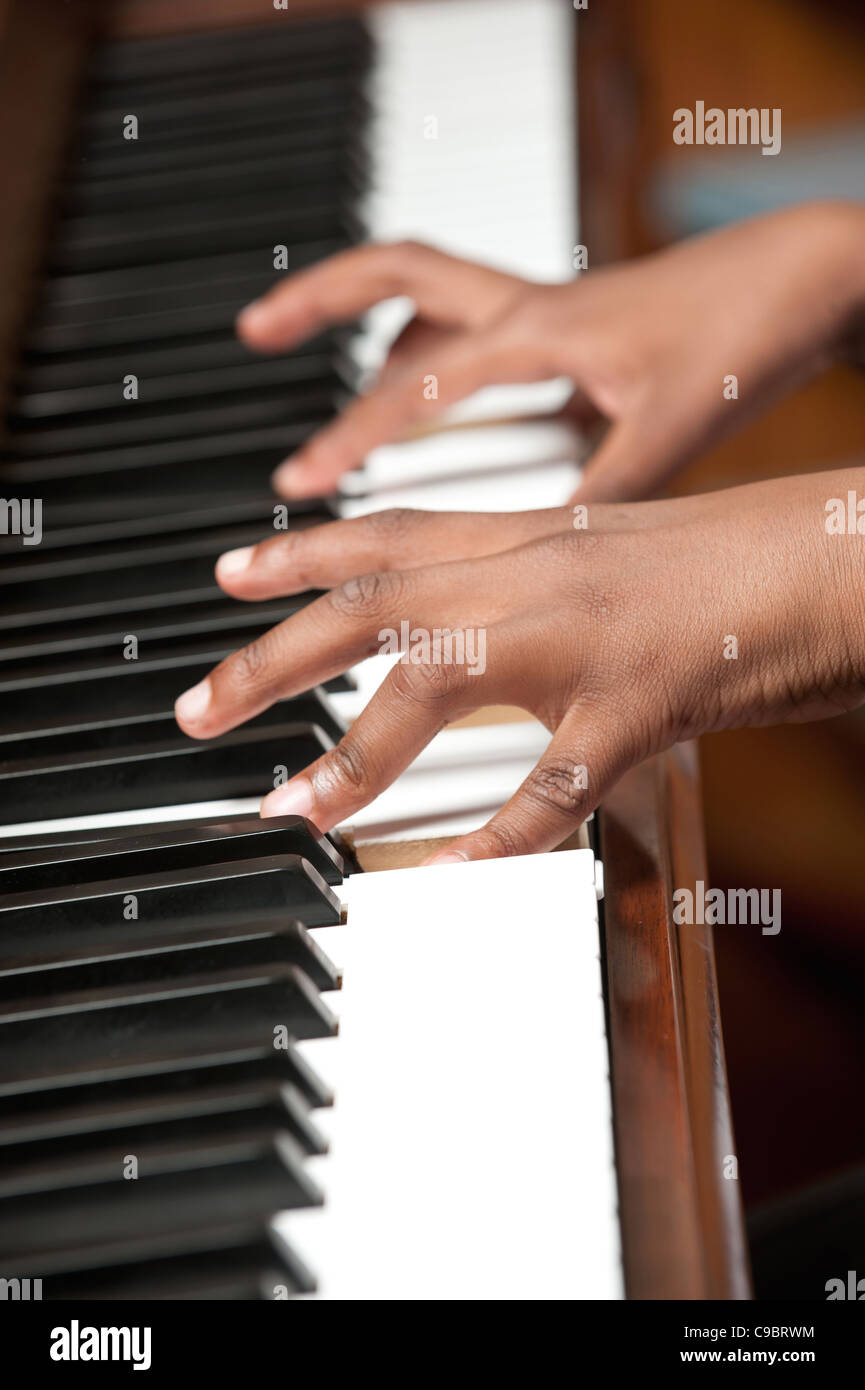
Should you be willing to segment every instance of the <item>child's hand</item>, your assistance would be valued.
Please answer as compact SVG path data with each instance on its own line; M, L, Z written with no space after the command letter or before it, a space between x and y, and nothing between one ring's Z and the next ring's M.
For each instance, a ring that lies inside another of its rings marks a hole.
M567 285L536 285L411 243L361 246L286 279L240 316L238 328L246 343L265 352L291 347L329 324L350 321L381 300L405 294L415 302L416 317L395 345L379 385L313 438L275 473L275 487L287 497L326 493L370 451L486 385L567 376L575 383L574 410L584 421L598 416L612 422L577 495L582 502L651 496L665 479L827 362L861 326L865 309L865 212L854 204L812 204L732 226L642 260L590 273ZM425 378L437 378L437 400L425 399Z
M763 483L697 498L624 507L589 506L589 530L574 531L567 510L498 517L444 517L405 513L330 526L265 543L218 570L225 587L239 597L264 597L335 584L331 591L216 667L211 676L177 702L177 718L188 735L207 738L223 733L284 698L327 679L380 648L383 630L425 629L431 636L430 656L419 664L397 662L341 743L298 776L266 797L263 814L304 814L325 830L350 817L392 783L443 726L486 704L519 704L554 732L550 747L523 785L486 827L459 840L453 850L466 859L533 852L554 847L594 808L628 767L681 739L729 726L824 718L865 700L865 616L862 536L826 533L826 500L865 487L861 470ZM435 655L435 630L463 630L473 660L449 665Z

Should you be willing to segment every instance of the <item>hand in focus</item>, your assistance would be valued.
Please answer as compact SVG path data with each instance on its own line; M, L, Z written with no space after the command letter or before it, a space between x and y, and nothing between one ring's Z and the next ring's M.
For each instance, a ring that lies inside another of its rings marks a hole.
M226 661L176 704L179 724L191 737L210 738L239 725L274 703L329 678L379 649L384 629L462 630L476 653L483 633L484 663L398 662L338 746L264 799L263 814L304 814L325 830L348 819L392 783L442 727L487 704L516 704L539 718L553 734L549 748L521 787L485 827L456 841L448 853L467 860L542 851L557 845L586 817L628 767L684 738L732 726L823 718L853 708L865 699L865 618L861 536L827 534L825 499L865 487L863 472L850 471L768 482L695 498L625 507L589 506L587 530L573 530L569 508L496 517L393 512L282 536L224 558L216 572L224 588L238 598L257 599L322 586L330 591Z
M646 497L703 450L739 428L783 393L826 365L862 327L865 308L864 211L851 204L816 203L737 224L634 262L590 272L569 284L539 285L414 244L370 245L344 252L286 279L239 316L238 330L249 346L268 353L289 349L329 325L350 322L382 300L405 294L415 303L415 316L394 346L378 385L317 434L273 475L277 492L294 498L328 493L370 450L427 423L444 408L488 385L569 377L576 387L570 410L583 423L606 420L610 426L589 464L577 496L582 503ZM435 376L438 399L425 399L425 382Z

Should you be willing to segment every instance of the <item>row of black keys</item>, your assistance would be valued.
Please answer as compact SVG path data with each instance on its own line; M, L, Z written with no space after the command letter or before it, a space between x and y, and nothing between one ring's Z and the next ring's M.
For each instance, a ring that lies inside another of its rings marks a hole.
M166 41L153 51L152 67L140 66L127 45L105 49L92 66L89 101L63 193L60 223L40 301L33 316L8 424L4 492L7 497L40 496L53 527L189 509L221 495L231 505L265 496L272 467L331 415L353 379L336 334L327 335L279 360L255 358L233 336L237 310L272 284L280 271L311 263L359 239L355 210L365 179L363 140L368 42L362 23L347 21ZM127 112L139 117L139 140L123 141L120 128ZM130 373L139 379L139 399L125 402L121 384ZM276 245L287 247L285 263L273 266Z
M224 247L221 215L186 260L156 260L130 245L131 264L100 263L83 272L48 275L14 404L4 484L7 496L36 492L43 500L43 538L38 548L0 540L0 786L6 792L0 822L12 822L260 793L273 784L274 768L297 772L343 732L318 692L285 704L217 744L193 745L178 733L171 714L173 699L222 659L314 597L310 594L265 605L237 604L218 589L212 569L219 553L274 533L268 473L283 454L331 414L341 380L331 337L280 361L254 360L233 338L231 320L244 296L273 278L272 247ZM225 175L241 205L257 166L237 144L237 132L278 147L290 161L274 179L305 210L311 199L302 160L311 158L339 200L355 201L357 182L317 158L362 139L358 115L369 48L361 25L350 22L110 47L96 57L62 222L76 221L73 204L97 189L107 202L93 214L138 229L142 217L127 182L143 188L168 232L184 218L183 200L203 196L195 178ZM101 344L128 343L130 368L140 375L142 399L118 407L120 358ZM295 529L333 519L327 504L297 505L287 523ZM291 217L279 221L294 265L313 257ZM122 112L138 112L141 139L122 145L119 135ZM327 239L340 236L338 219L328 214L320 229ZM280 100L267 92L267 73L279 78ZM221 301L220 320L196 318ZM347 677L335 677L329 688L346 688Z
M179 693L204 677L219 661L307 603L315 594L259 605L242 604L223 595L213 577L214 562L223 548L260 539L270 504L254 504L249 513L262 517L258 525L241 520L214 528L214 510L167 519L160 535L130 536L125 546L115 538L93 541L91 532L74 533L70 541L0 560L0 593L17 595L0 610L5 645L0 656L0 818L2 825L40 819L263 794L275 781L300 771L341 737L343 729L321 690L281 702L247 725L215 741L194 743L180 733L173 718L173 701ZM331 515L318 504L296 518L298 524L325 521ZM350 678L338 675L328 683L329 689L347 689Z
M322 1200L304 1172L304 1155L323 1151L310 1111L330 1099L292 1047L292 1040L330 1035L336 1025L318 992L339 987L334 967L305 929L339 921L341 908L331 886L340 884L345 861L331 840L297 817L266 822L250 817L154 826L144 831L37 836L0 854L0 1242L9 1275L44 1279L43 1297L272 1297L310 1286L309 1277L268 1229L273 1212Z
M95 54L77 143L58 194L61 214L23 354L8 427L3 496L43 499L43 541L38 548L0 542L0 787L5 823L258 794L315 758L341 731L321 691L289 701L216 743L196 744L179 735L171 713L173 698L224 656L314 596L257 606L235 603L216 586L212 566L220 553L271 532L270 471L328 417L351 382L332 333L278 361L255 359L233 336L235 312L275 280L274 245L287 246L286 269L303 266L358 239L355 204L364 179L364 81L370 50L362 25L349 21L105 46ZM27 834L2 841L0 868L0 1243L6 1276L42 1277L46 1298L268 1298L309 1288L312 1279L271 1230L273 1212L321 1200L304 1171L303 1157L322 1148L310 1111L329 1099L290 1041L330 1034L335 1025L318 992L338 985L334 969L306 932L339 918L340 851L302 821L247 818L153 825L145 830ZM296 507L296 527L329 520L327 507ZM121 399L122 378L138 377L139 399ZM139 140L122 140L124 117L138 117ZM128 635L138 639L137 659L122 659ZM123 1177L133 1157L139 1176Z

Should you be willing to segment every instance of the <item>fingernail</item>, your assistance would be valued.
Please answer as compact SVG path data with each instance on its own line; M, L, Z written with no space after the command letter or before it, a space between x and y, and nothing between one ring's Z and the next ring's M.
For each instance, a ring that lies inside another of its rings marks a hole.
M182 694L175 703L175 713L178 720L182 723L194 723L200 720L210 705L212 693L210 679L206 678Z
M262 817L292 815L311 817L313 802L313 792L311 782L305 778L297 778L277 788L264 799L261 808Z
M304 479L304 469L298 464L291 462L285 462L276 469L272 476L271 481L276 491L284 495L291 496L301 492Z
M216 568L218 576L228 578L235 577L247 569L251 562L254 552L254 546L249 546L227 551L219 557Z
M237 316L237 325L245 329L250 328L254 329L266 322L267 314L263 301L257 300L249 303Z
M424 866L434 866L462 862L468 862L468 856L460 851L456 851L448 850L434 855L424 861Z

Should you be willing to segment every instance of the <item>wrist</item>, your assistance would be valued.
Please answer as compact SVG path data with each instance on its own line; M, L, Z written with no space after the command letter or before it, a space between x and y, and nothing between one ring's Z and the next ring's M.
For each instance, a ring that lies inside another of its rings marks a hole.
M865 206L839 201L818 205L822 224L820 232L810 242L814 254L822 262L826 276L827 345L833 357L865 367Z
M834 592L835 646L852 683L865 687L865 468L825 473L824 523L825 541L831 590L825 612L832 613L831 599Z

